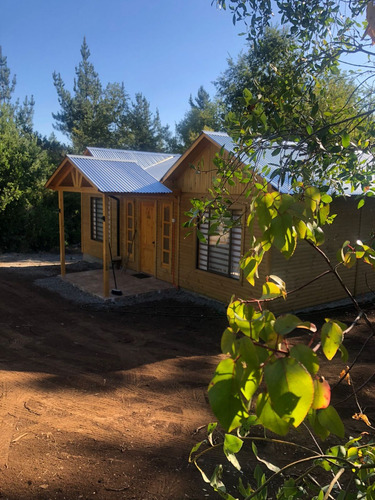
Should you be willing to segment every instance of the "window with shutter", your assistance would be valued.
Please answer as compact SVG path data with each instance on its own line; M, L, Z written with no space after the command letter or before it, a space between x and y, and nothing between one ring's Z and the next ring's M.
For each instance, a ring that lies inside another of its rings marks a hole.
M103 199L100 197L92 197L91 200L91 239L93 240L103 242Z
M241 248L242 230L241 226L235 226L229 230L222 224L217 227L215 235L210 235L210 225L212 222L209 218L209 213L204 214L207 218L205 222L200 224L199 228L207 242L198 241L198 267L199 269L227 276L238 280L240 275L239 269L239 265L241 254ZM238 210L232 212L233 219L239 219L242 213Z

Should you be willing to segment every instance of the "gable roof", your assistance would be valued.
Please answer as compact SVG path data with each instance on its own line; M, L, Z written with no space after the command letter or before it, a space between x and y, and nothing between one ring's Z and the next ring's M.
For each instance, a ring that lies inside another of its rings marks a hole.
M239 158L245 164L251 163L260 171L267 166L266 173L261 174L265 179L273 188L281 193L290 193L292 189L291 178L287 175L282 183L278 175L272 176L276 169L279 168L283 154L291 154L295 160L303 160L303 153L293 150L290 143L285 143L286 150L290 144L290 149L286 153L281 151L276 155L274 149L262 149L258 154L254 154L251 158L242 153ZM208 131L204 130L189 149L179 158L168 172L160 179L163 183L178 167L182 162L190 153L204 138L208 139L219 147L231 153L235 153L236 145L228 134L223 132ZM348 183L344 188L346 196L358 195L363 193L362 189L359 187L352 192L351 187ZM365 162L370 161L370 156L358 151L358 159ZM330 188L329 193L333 192Z
M111 160L112 159L136 162L141 167L151 175L158 181L163 177L174 164L179 159L181 155L177 154L161 153L148 152L114 149L110 149L94 147L87 147L87 151L92 157Z
M158 193L172 193L169 189L158 181L134 161L126 161L115 159L96 158L91 156L67 155L72 164L101 192L106 193L141 193L145 194Z
M271 175L275 169L279 167L280 161L280 155L272 156L272 150L267 151L262 151L262 153L255 156L251 159L244 154L239 157L244 164L252 163L261 170L265 165L269 167L268 174L263 176L269 184L276 190L282 193L290 192L291 186L290 181L287 177L284 182L280 184L278 177L271 179ZM236 145L228 134L223 132L208 131L204 130L189 149L179 158L168 172L161 178L161 182L164 182L178 167L190 153L200 142L206 138L220 148L224 148L224 150L231 153L235 153Z

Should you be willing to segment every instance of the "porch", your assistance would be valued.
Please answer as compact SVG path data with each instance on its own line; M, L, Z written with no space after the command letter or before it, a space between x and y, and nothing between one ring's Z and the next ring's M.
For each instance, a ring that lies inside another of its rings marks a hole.
M109 274L109 295L105 297L103 290L103 269L96 269L86 271L68 273L63 276L63 280L68 282L85 292L103 299L116 299L146 296L155 293L159 293L166 290L175 288L172 284L158 279L150 275L144 273L140 273L130 270L115 270L116 281L116 285L111 271ZM110 290L120 290L122 295L112 294Z

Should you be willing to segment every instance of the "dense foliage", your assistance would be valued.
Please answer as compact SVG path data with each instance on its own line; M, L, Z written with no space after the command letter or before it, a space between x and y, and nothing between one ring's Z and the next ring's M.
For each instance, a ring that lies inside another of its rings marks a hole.
M228 3L233 12L234 23L244 19L248 26L248 37L255 51L259 50L259 37L270 35L269 25L274 5L289 30L286 43L298 44L300 52L290 67L285 68L281 57L277 66L270 60L270 75L263 71L264 83L249 78L249 88L243 88L241 96L237 93L227 124L236 144L235 153L216 157L217 174L207 200L194 200L189 224L199 223L210 208L213 232L219 236L218 227L233 227L239 220L230 221L230 208L236 201L231 194L231 185L243 186L242 194L249 204L246 222L250 235L250 244L241 261L242 276L253 286L259 278L261 266L269 251L279 252L287 259L293 259L297 245L307 245L326 264L326 271L317 276L311 276L310 283L331 275L344 290L369 330L369 337L363 341L363 349L375 333L374 326L341 278L341 268L355 268L358 261L375 268L375 252L372 245L373 234L367 235L368 240L338 242L336 261L325 250L325 226L335 222L331 211L332 196L359 189L363 192L357 208L363 209L365 195L371 196L375 193L373 148L373 94L366 91L367 76L349 82L337 66L343 53L364 51L370 60L369 79L373 77L371 53L362 40L365 28L354 19L365 6L365 2L300 2L232 0ZM361 444L361 437L341 442L323 452L316 438L312 437L312 453L282 467L277 465L277 457L270 459L261 458L255 445L253 425L261 425L264 429L283 436L302 425L324 441L331 433L344 439L345 430L338 413L331 405L331 390L320 369L319 354L331 361L340 351L345 362L348 356L342 342L351 327L328 317L319 332L315 325L292 314L274 316L268 305L275 300L286 300L289 293L287 285L279 276L266 276L260 296L232 298L227 311L228 327L223 333L221 346L224 357L217 367L208 389L211 406L226 434L218 445L213 436L217 424L208 425L208 438L194 447L190 458L202 472L202 476L221 497L227 499L303 498L316 500L374 498L375 484L375 448L372 441ZM267 480L264 470L257 466L250 477L240 476L237 487L230 491L227 487L224 467L219 464L208 478L198 461L210 450L221 446L226 459L237 469L241 470L239 454L246 442L250 442L256 459L273 473ZM290 345L287 337L297 328L310 332L301 343ZM370 425L354 389L353 405L359 417L366 425ZM241 60L229 68L236 78L243 74ZM340 383L349 377L354 362L341 373ZM281 190L272 190L264 179L271 177ZM217 0L217 4L225 6L225 0ZM263 440L273 442L266 433ZM309 284L302 282L296 291ZM204 443L209 448L200 451Z
M0 54L0 251L47 250L58 246L58 217L55 194L44 189L44 184L64 155L65 149L53 136L48 139L42 137L33 131L33 116L34 102L33 98L25 98L23 103L13 100L13 94L16 84L16 78L11 76L6 57ZM75 201L68 203L68 213L70 221L74 221L74 214L77 208ZM72 237L74 242L79 241L79 234L69 233Z

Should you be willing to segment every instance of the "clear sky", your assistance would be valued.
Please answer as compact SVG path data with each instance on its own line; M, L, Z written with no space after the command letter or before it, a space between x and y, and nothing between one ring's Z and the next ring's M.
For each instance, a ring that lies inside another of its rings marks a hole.
M230 12L216 9L209 0L13 0L0 0L0 44L12 72L17 78L16 97L34 96L36 102L34 120L35 129L47 137L53 130L51 113L58 111L59 107L52 77L53 70L60 73L68 89L72 90L75 66L81 61L80 48L85 35L91 54L91 60L104 86L109 82L124 82L126 90L133 99L135 92L142 92L150 102L153 112L158 107L162 123L169 124L174 133L174 124L180 120L188 109L189 94L195 96L201 84L212 96L215 90L212 81L226 68L228 55L236 56L245 45L245 38L237 35L244 29L241 24L234 26Z

